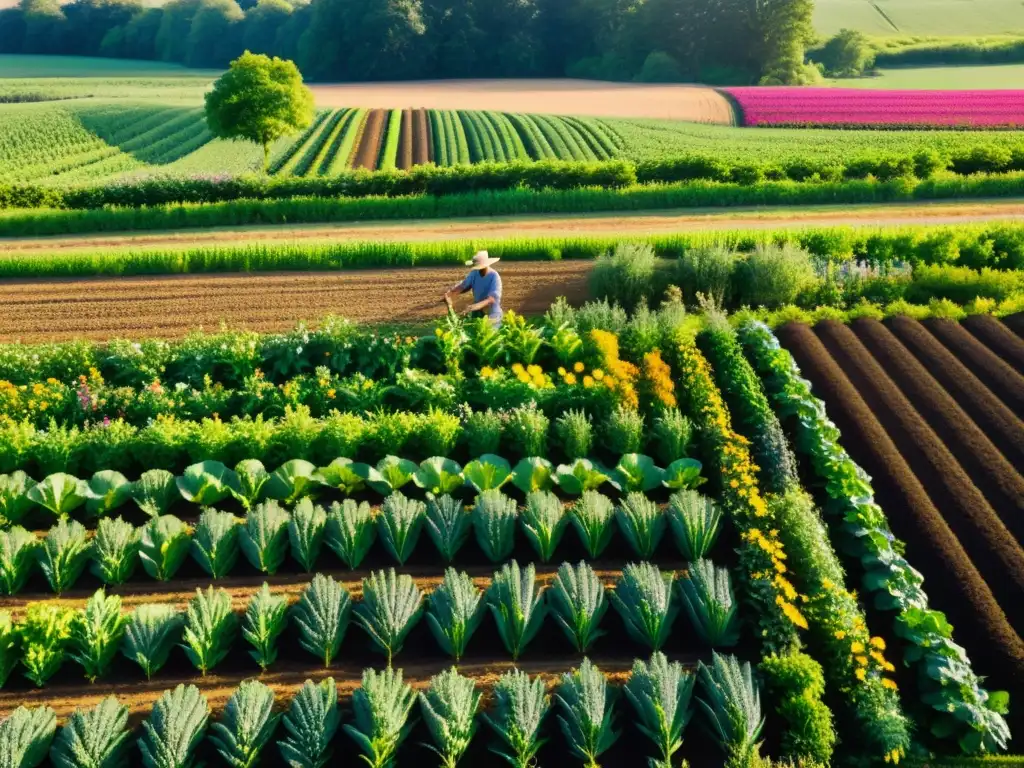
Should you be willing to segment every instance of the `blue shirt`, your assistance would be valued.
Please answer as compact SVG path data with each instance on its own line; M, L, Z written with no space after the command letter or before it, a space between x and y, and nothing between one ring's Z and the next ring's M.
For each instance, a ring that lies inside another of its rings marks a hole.
M462 293L472 290L475 304L493 296L495 302L485 310L492 321L500 322L503 312L500 305L502 294L502 285L500 275L492 268L485 276L481 276L479 270L475 270L467 275L460 287Z

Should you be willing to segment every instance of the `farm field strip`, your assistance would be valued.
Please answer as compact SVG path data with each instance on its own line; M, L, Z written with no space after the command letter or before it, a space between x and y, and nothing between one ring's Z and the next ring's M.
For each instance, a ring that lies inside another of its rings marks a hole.
M362 127L362 131L359 137L352 162L352 167L372 170L376 169L386 128L387 112L383 110L370 110Z
M1024 375L1024 341L1002 323L983 317L968 317L963 320L961 324L990 349L1018 372Z

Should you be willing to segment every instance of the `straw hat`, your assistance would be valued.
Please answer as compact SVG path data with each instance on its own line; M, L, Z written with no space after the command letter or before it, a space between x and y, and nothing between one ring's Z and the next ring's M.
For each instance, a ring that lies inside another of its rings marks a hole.
M473 258L469 261L465 262L465 266L470 266L477 270L489 267L501 260L498 258L491 258L486 250L481 250L475 254Z

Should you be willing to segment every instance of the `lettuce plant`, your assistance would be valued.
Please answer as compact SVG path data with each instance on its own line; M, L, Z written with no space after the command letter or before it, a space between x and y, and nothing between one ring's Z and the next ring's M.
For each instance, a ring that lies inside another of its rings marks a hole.
M716 567L712 561L700 559L689 564L686 577L679 579L679 590L691 621L698 634L709 645L715 647L726 647L735 645L739 640L739 627L738 604L734 598L728 569Z
M65 518L74 510L83 505L89 496L89 486L86 482L66 473L57 473L48 476L42 481L28 489L27 496L31 501L60 518Z
M463 471L466 483L472 487L478 494L488 490L496 490L500 488L512 479L512 471L509 462L503 458L492 454L486 454L467 464Z
M507 559L512 553L515 543L514 537L518 515L515 501L498 490L487 490L478 495L472 516L476 539L481 549L490 561L496 563Z
M44 683L58 671L65 658L67 648L71 640L75 611L69 608L48 603L30 603L22 621L18 626L19 638L23 653L21 661L24 668L24 675L38 687L42 687Z
M185 500L200 506L213 506L232 495L232 488L238 488L238 477L234 472L219 461L208 460L188 466L181 477L176 478L176 485L181 495Z
M464 654L466 646L482 621L485 606L482 593L476 587L471 577L448 567L441 583L428 598L426 617L428 625L441 648L458 663Z
M663 653L655 652L649 662L635 660L629 680L623 688L635 712L639 729L658 747L659 759L651 762L652 768L671 768L673 755L682 747L684 730L691 717L691 700L696 676L685 671L679 662L669 662Z
M284 759L291 768L325 768L331 761L333 754L331 745L340 723L340 714L338 710L336 685L333 678L328 677L317 683L307 680L294 698L283 718L283 725L289 736L278 741L278 747Z
M121 648L122 654L139 665L149 679L166 664L171 651L179 639L184 625L184 617L173 606L164 604L142 604L135 609L127 622Z
M271 594L268 584L264 583L259 591L253 594L249 601L242 625L242 636L254 648L248 652L264 671L277 659L276 642L287 625L287 600L284 596Z
M614 505L609 498L595 491L585 491L571 509L571 519L590 558L599 558L610 542L614 531L613 526L615 510Z
M356 619L367 633L374 644L385 653L390 668L394 654L400 652L405 639L422 615L422 595L411 576L405 574L397 575L393 568L386 571L376 571L363 581L363 599L355 609Z
M572 496L578 496L588 491L594 491L610 479L610 474L588 459L579 459L568 465L559 465L555 471L555 481L561 490L565 493Z
M548 491L535 491L528 494L525 505L519 517L523 529L541 561L546 563L551 560L570 519L558 497Z
M488 604L496 622L503 643L515 661L540 629L546 610L543 593L535 584L535 569L532 563L522 570L517 562L513 561L495 573L487 594Z
M315 492L320 484L315 478L318 470L314 464L301 459L296 459L287 462L274 471L267 482L264 491L267 497L281 501L287 505L295 504L299 500Z
M620 735L613 727L614 706L613 691L609 687L603 673L586 658L580 667L564 674L554 697L561 710L558 720L562 731L573 753L582 760L588 768L598 768L597 758L611 747Z
M667 488L674 490L692 490L706 482L706 478L701 477L702 465L699 460L688 458L683 458L672 462L665 470L663 484Z
M551 462L546 459L537 457L528 457L520 460L513 469L511 483L526 495L537 492L549 491L555 486L554 467Z
M134 572L139 560L138 556L141 546L140 532L132 525L119 517L115 519L104 518L99 521L92 543L92 560L90 570L106 585L120 585L129 579Z
M328 547L351 569L357 568L362 562L376 538L377 532L373 510L366 501L358 503L347 498L343 503L333 502L327 517L325 540Z
M210 740L225 763L232 768L252 768L259 765L262 752L274 734L280 715L274 714L274 694L268 686L256 680L248 680L242 682L229 699L221 719L211 727Z
M0 474L0 528L6 528L21 521L33 506L33 501L28 495L29 490L36 485L35 481L24 472L19 470L9 474Z
M275 501L271 500L259 504L248 514L239 534L241 549L247 560L262 573L274 575L283 563L287 554L289 514Z
M201 512L191 543L192 557L208 575L215 579L221 579L228 575L237 562L239 555L239 528L238 521L233 514L209 508Z
M51 762L57 768L124 768L127 764L128 739L131 733L128 727L128 707L120 704L115 696L108 696L100 701L94 708L87 710L76 709L60 731L50 751Z
M304 572L308 573L312 571L323 545L327 518L326 513L322 507L314 504L307 498L303 498L293 508L288 526L288 535L292 557L302 566Z
M410 687L402 681L402 671L389 668L380 672L370 669L364 671L361 685L353 694L354 723L343 725L345 731L355 740L363 753L362 757L370 768L391 768L394 764L398 749L411 729L408 719L416 698Z
M472 518L461 501L446 494L439 497L433 497L428 500L426 511L425 524L427 531L445 562L450 563L464 544L472 527Z
M2 689L11 673L19 661L19 655L21 639L20 628L15 627L9 611L0 610L0 689Z
M474 680L459 675L455 669L451 668L431 678L428 689L419 696L424 721L434 743L429 747L439 755L443 768L454 768L467 749L477 728L476 717L481 697Z
M8 530L0 531L0 594L13 595L22 590L28 579L39 548L39 543L35 536L20 526L14 526Z
M397 562L404 564L415 548L422 528L426 507L424 503L407 497L396 491L385 499L378 521L380 537L386 549Z
M483 714L484 719L503 743L500 748L490 748L514 768L531 768L536 765L536 755L547 740L540 737L541 726L550 706L550 700L546 692L544 682L539 676L533 680L524 672L514 669L502 675L493 688L493 707L491 712Z
M643 559L652 558L664 534L666 526L666 518L657 505L642 494L634 492L627 495L622 501L616 511L616 518L620 529L636 555Z
M333 488L341 492L344 496L349 497L365 489L370 468L364 464L357 464L348 458L340 457L331 462L328 466L319 468L314 476L315 480L325 486Z
M175 503L181 500L182 496L178 489L176 478L171 472L159 469L145 471L137 481L133 482L129 491L131 497L142 511L151 517L156 517L166 514Z
M413 480L420 468L415 462L393 456L387 456L374 467L367 467L364 471L361 466L354 466L355 471L359 472L366 471L366 483L375 491L384 496L391 494L398 491Z
M49 751L56 729L56 714L48 705L30 709L20 705L5 720L0 721L0 763L6 768L35 768L43 763Z
M141 537L140 557L143 567L150 576L160 581L167 581L173 578L187 556L191 546L191 532L188 526L174 515L163 515L152 519L142 528Z
M47 534L38 553L40 566L52 590L59 595L74 584L81 575L88 561L91 548L85 529L79 522L62 518Z
M197 765L195 753L204 735L209 717L209 708L206 699L195 686L178 685L173 691L166 691L155 704L149 719L142 723L143 732L138 742L145 768L192 768Z
M665 476L665 471L655 465L654 461L650 456L634 453L623 455L613 474L613 478L621 490L626 493L637 492L647 493L661 487Z
M345 588L331 577L317 573L293 609L293 619L299 630L299 643L306 651L323 660L324 666L328 667L336 656L343 640L350 620L352 604L349 594Z
M627 631L634 640L654 650L659 650L667 640L673 623L678 613L678 608L673 599L672 574L663 575L657 567L649 563L631 564L625 567L611 596L613 604L625 623Z
M764 722L761 711L759 686L755 680L749 663L745 662L741 664L735 656L713 653L710 667L699 661L698 674L704 696L697 699L714 735L728 757L728 765L745 765L756 764L760 745L758 741Z
M187 610L183 638L183 647L191 662L204 676L228 655L236 635L238 622L233 610L230 596L223 590L216 590L211 586L204 592L197 588L195 597L190 600Z
M127 619L121 612L122 599L115 595L107 595L102 587L90 597L83 611L76 614L72 624L71 657L83 667L87 679L91 683L107 674L121 643L125 630Z
M692 490L675 492L670 498L668 510L669 522L678 548L684 558L691 562L704 557L710 550L716 540L721 526L722 514L718 506L710 499Z
M265 496L265 487L270 477L262 462L255 459L241 460L235 467L234 471L238 480L237 485L228 487L231 493L247 512Z
M580 561L575 567L565 562L559 569L553 582L549 596L550 608L560 627L578 652L586 654L594 642L605 633L598 627L608 607L603 584L588 563Z
M436 456L425 460L420 465L413 479L416 485L434 495L451 494L464 485L465 481L462 469L457 462L440 456Z
M102 517L124 504L131 496L131 484L120 472L108 470L95 473L88 483L88 497L86 503L86 512L93 517Z

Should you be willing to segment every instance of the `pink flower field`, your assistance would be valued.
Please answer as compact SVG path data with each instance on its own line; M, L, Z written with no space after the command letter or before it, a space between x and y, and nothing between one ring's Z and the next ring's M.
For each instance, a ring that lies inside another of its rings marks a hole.
M779 87L740 87L724 89L741 107L743 124L747 126L922 126L987 128L1024 126L1024 90L935 91L927 90L873 90L830 88Z

